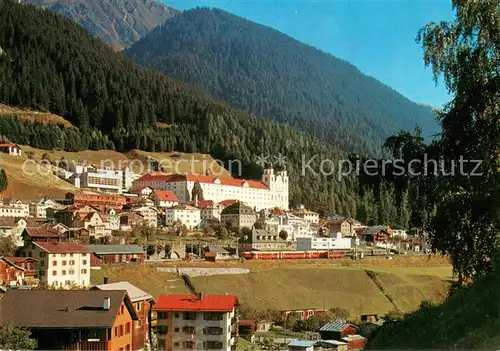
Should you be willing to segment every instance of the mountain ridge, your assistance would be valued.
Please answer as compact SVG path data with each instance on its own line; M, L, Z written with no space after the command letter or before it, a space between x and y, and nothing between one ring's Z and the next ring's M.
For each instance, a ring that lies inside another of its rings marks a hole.
M83 26L88 32L100 38L106 43L113 46L117 50L123 49L138 40L151 30L167 20L178 14L178 10L171 8L166 4L149 0L36 0L20 0L21 3L28 4L47 9L49 11L61 14Z
M365 75L356 67L348 62L295 39L277 30L214 8L199 8L185 11L152 31L123 52L139 64L164 72L168 75L199 87L210 94L250 113L286 123L336 144L346 151L373 154L378 152L385 138L401 129L412 130L418 123L426 135L437 131L437 124L431 108L425 107L411 101L390 87L372 77Z

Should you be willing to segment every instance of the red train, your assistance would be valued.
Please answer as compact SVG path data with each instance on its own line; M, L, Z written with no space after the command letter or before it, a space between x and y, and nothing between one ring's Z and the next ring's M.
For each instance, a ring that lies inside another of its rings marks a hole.
M243 258L251 260L266 260L289 259L320 259L337 258L341 258L345 257L345 252L337 250L333 251L324 250L326 251L259 251L243 252Z

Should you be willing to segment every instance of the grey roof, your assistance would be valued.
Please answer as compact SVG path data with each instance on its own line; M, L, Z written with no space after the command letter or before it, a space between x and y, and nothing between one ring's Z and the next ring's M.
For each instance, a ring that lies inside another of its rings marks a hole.
M339 332L349 326L355 326L351 324L340 321L338 321L334 322L328 323L321 327L320 330L321 331L328 331Z
M8 323L20 327L45 328L111 328L114 323L122 302L125 298L126 306L133 319L138 319L125 290L104 291L94 290L16 290L7 290L0 301L0 321L3 325ZM108 310L103 309L105 297L110 297L110 306Z
M208 252L225 253L227 254L229 252L223 248L215 246L209 246L208 247L207 246Z
M144 254L145 252L142 246L136 245L83 245L91 252L98 254L123 254L121 253L130 254Z
M316 342L317 341L307 340L294 340L289 343L288 342L288 346L297 347L309 347L313 346Z
M106 284L98 285L94 287L100 290L126 290L129 297L132 302L147 300L151 300L154 298L150 294L140 289L127 281L118 282Z

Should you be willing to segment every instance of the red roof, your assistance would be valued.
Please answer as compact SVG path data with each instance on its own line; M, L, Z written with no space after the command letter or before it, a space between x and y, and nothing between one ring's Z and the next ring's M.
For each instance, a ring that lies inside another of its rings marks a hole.
M201 300L197 300L196 296L192 295L160 295L154 309L156 311L178 311L221 312L231 312L238 303L238 298L234 295L203 295Z
M10 147L14 146L19 148L20 150L20 148L17 144L9 143L2 143L1 145L0 143L0 147Z
M22 263L30 261L38 261L37 259L30 257L22 257L6 256L8 257L4 257L11 262L15 263L16 264Z
M158 190L154 190L154 192L153 192L160 202L161 201L165 201L178 202L179 200L177 196L172 191Z
M234 204L240 201L232 199L227 199L229 200L224 200L220 202L219 201L219 205L220 205L224 207L226 207Z
M204 209L210 207L212 207L214 204L215 203L211 200L199 200L198 202L198 206L196 206L200 209ZM194 206L194 204L192 200L189 204L190 205Z
M260 181L254 180L237 179L229 177L220 177L207 175L193 174L181 175L183 174L172 174L160 172L151 172L139 178L136 182L156 182L160 181L167 182L184 182L188 181L193 182L208 183L215 184L217 180L222 185L242 187L246 185L251 188L264 189L268 190L267 186Z
M132 193L139 192L145 189L148 189L146 188L152 189L151 187L147 186L135 186L137 187L133 187L129 189L129 192Z
M50 253L85 253L89 252L87 248L79 244L73 243L59 242L55 243L49 242L37 242L33 244L40 246L44 250Z
M25 231L29 236L33 238L44 237L59 237L59 233L55 230L51 228L41 227L27 227L26 226Z

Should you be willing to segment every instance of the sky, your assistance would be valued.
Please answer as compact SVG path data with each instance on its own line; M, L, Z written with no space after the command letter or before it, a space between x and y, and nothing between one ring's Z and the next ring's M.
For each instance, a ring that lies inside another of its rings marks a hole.
M300 41L311 45L353 64L364 73L373 77L394 89L413 101L439 107L451 99L442 81L435 85L431 68L424 65L422 48L415 40L419 29L430 21L448 20L454 18L450 0L306 0L159 0L177 9L184 10L199 7L216 7L258 23L272 27Z

